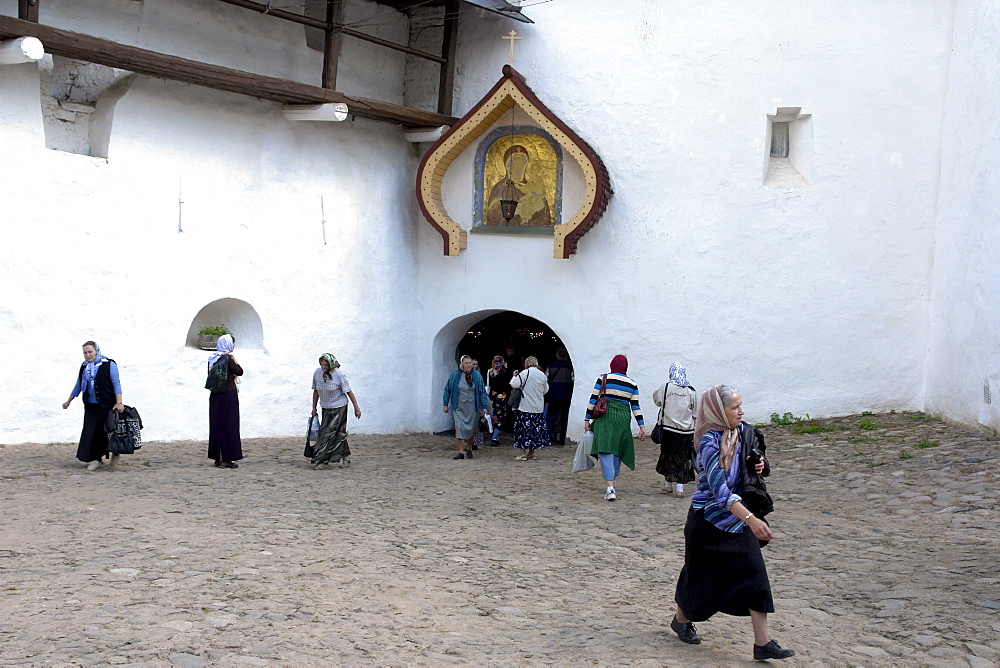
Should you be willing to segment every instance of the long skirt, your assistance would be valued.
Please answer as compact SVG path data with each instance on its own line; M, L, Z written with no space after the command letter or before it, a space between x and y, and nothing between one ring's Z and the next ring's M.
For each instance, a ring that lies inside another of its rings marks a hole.
M85 412L83 426L79 442L76 458L81 461L86 462L103 459L108 453L108 439L105 430L105 424L110 408L103 408L98 404L84 402L84 408Z
M223 393L211 393L209 400L209 431L208 458L218 461L236 461L243 458L240 434L240 417L238 391L234 389Z
M693 509L689 510L684 532L685 540L685 560L675 591L675 600L687 618L694 622L705 621L717 612L738 616L749 616L750 610L768 613L775 612L767 573L758 540L747 526L739 533L730 533L717 528L704 518L703 511Z
M613 454L619 457L624 465L635 471L634 441L631 430L632 413L629 405L619 401L608 400L608 412L593 420L591 428L594 434L593 443L590 454L595 457L602 453Z
M311 462L327 464L331 461L338 462L342 459L350 456L351 452L346 439L347 433L347 426L348 404L341 407L322 409L322 422Z
M664 437L660 447L660 452L656 467L656 472L665 477L666 481L683 484L695 480L696 476L692 464L692 458L694 453L693 444L693 434L684 434L663 430Z
M493 422L494 426L504 431L512 431L511 416L512 410L506 402L508 395L508 391L495 391L491 389L490 394L490 398L493 410Z
M540 413L530 413L517 411L514 434L514 447L521 449L541 449L550 444L550 439L544 416Z

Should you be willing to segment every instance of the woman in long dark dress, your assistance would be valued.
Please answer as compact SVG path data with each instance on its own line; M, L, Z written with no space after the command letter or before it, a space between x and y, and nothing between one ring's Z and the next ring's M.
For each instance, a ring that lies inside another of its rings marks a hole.
M237 377L242 376L244 372L233 356L234 342L232 335L227 334L220 337L217 343L216 352L211 355L208 361L209 371L216 364L228 364L228 383L225 392L211 393L209 400L209 431L208 458L213 459L216 467L238 469L237 461L243 458L240 434L240 415L237 385Z
M676 615L669 625L682 641L691 644L700 644L693 622L706 620L718 612L751 618L754 635L753 655L755 660L783 659L794 655L794 651L782 648L768 636L767 615L774 612L771 590L759 542L773 540L773 534L769 526L744 506L740 494L742 487L743 432L752 433L752 426L741 425L743 413L740 393L732 386L718 385L703 393L698 404L696 437L699 469L698 487L693 496L685 528L685 559L675 591ZM756 465L758 473L764 470L765 462L762 458Z
M108 455L108 439L105 430L105 423L110 410L124 411L124 407L118 369L115 361L102 355L99 346L93 341L88 341L82 345L85 362L81 365L76 383L69 397L61 406L66 410L78 394L82 393L85 411L83 425L76 458L87 463L87 471L94 471L100 466L104 457ZM119 454L111 454L109 466L114 467L119 459Z

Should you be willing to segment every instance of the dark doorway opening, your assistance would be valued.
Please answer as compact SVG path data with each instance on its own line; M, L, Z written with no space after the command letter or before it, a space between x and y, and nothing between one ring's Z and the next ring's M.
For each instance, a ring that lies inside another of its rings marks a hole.
M546 422L553 444L563 445L572 390L572 361L562 341L556 333L543 322L518 312L504 311L487 317L472 325L458 343L455 360L466 353L478 361L480 370L486 380L494 356L501 355L508 366L506 381L499 385L491 382L491 400L503 402L495 393L500 390L505 395L510 389L509 382L510 373L523 370L525 358L532 356L537 358L540 370L547 371L556 362L549 375L550 387L545 406ZM494 410L494 420L499 419L502 430L508 433L514 429L514 411ZM557 374L561 364L563 371ZM507 352L513 349L513 355Z
M515 369L523 369L523 359L528 356L536 356L543 371L556 357L556 349L564 347L562 341L545 323L520 313L509 311L505 311L488 317L472 325L460 341L456 351L456 358L467 353L479 361L481 369L488 369L494 355L506 356L505 349L509 346L514 349L517 360L505 360Z

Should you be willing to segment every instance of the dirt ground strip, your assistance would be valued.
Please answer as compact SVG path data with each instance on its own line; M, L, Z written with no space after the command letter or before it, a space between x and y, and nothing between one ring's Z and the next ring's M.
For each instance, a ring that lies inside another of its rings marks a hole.
M698 626L702 645L685 646L667 629L683 550L682 528L689 501L662 494L654 467L657 445L637 443L637 472L623 471L616 503L603 502L599 469L572 475L573 447L545 449L535 461L517 462L510 446L481 448L473 460L452 461L452 440L428 435L351 437L354 464L314 472L301 456L302 438L246 440L246 458L237 470L215 469L200 442L150 442L115 471L85 472L72 444L2 446L0 560L0 665L289 666L315 665L658 666L750 664L752 636L748 620L720 615ZM772 637L798 653L783 665L992 666L1000 662L999 444L915 413L856 416L766 428L777 539L764 550L778 609L771 619Z

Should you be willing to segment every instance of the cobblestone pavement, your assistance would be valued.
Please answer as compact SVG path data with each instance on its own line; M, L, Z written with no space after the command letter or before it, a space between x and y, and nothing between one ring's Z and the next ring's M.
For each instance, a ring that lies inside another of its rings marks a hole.
M617 503L604 502L599 470L570 474L574 447L548 448L530 462L514 462L511 447L481 448L473 461L452 461L453 440L429 435L352 437L353 465L314 472L301 456L302 438L247 440L239 470L215 469L200 442L151 442L117 469L85 473L70 444L2 446L0 550L0 665L295 666L308 665L657 666L750 664L752 636L748 620L720 615L698 626L702 645L684 646L669 630L673 590L683 554L682 528L688 501L661 494L654 468L657 445L638 443L638 472L623 471ZM1000 662L1000 549L997 442L915 414L864 415L766 429L776 510L769 518L778 536L765 551L778 613L771 616L772 636L799 653L785 665L992 666Z

